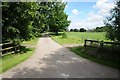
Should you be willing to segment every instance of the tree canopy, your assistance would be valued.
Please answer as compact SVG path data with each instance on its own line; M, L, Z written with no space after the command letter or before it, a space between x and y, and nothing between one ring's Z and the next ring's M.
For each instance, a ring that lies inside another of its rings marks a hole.
M105 32L109 29L108 28L107 26L103 26L101 27L97 27L93 30L96 32Z
M83 28L80 28L79 32L86 32L87 30Z
M41 32L47 31L49 30L58 33L58 31L62 30L66 30L70 23L71 22L67 20L67 15L64 11L66 3L58 2L3 2L2 5L2 40L3 42L9 40L21 40L21 41L25 40L29 40L30 38L39 36Z
M114 41L116 41L120 42L120 0L117 0L116 2L116 6L114 7L115 8L110 11L111 15L111 16L108 17L106 22L105 23L108 28L107 35L108 38Z
M57 2L58 3L54 2L53 3L52 5L54 5L53 9L52 7L51 10L48 21L48 23L50 31L55 32L57 35L58 31L64 30L67 30L68 25L69 27L70 21L67 20L68 15L64 12L65 6L66 4L65 3Z
M78 29L76 28L74 29L70 29L70 32L86 32L87 30L83 28Z

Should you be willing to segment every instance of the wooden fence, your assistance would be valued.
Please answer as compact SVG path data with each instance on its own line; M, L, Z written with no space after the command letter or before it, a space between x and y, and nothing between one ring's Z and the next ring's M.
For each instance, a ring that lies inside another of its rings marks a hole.
M94 40L83 40L85 41L84 44L85 47L95 47L102 48L106 45L112 45L112 48L114 48L114 46L120 46L120 43L112 42L107 42ZM88 43L89 43L89 44L88 45Z
M1 44L0 45L1 50L0 48L1 56L3 56L10 52L13 53L19 52L20 51L19 46L20 48L19 44L15 44L12 42L9 42Z

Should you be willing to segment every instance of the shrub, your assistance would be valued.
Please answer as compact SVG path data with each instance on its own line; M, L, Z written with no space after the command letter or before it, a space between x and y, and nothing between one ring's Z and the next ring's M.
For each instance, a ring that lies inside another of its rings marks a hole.
M62 34L62 38L67 38L67 34L65 32Z

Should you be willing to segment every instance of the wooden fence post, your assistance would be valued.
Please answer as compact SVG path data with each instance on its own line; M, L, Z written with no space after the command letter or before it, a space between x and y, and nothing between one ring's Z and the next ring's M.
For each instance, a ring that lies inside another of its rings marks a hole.
M100 43L100 48L104 48L103 47L104 42L102 40Z
M90 45L94 44L93 43L93 41L90 41Z
M86 39L83 41L85 41L84 45L86 48Z

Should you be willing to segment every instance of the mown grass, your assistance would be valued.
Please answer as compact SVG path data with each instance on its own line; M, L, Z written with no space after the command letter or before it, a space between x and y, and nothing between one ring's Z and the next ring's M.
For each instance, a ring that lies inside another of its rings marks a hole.
M39 38L34 38L28 41L25 41L21 44L24 44L34 46L36 45Z
M9 53L8 54L1 57L0 60L0 73L1 73L11 68L24 61L27 59L34 53L35 49L36 48L27 48L23 46L20 47L21 51L21 52L13 54ZM38 38L35 38L29 41L24 42L23 44L27 44L33 46L35 46L37 44Z
M104 49L96 48L85 47L87 48L83 47L85 46L82 46L78 47L73 47L69 49L74 52L80 56L81 56L97 63L98 63L111 67L118 69L120 68L120 63L119 65L120 61L119 58L120 54L119 54L120 52L116 52L116 50L112 51L112 48L110 46L106 46L108 47ZM66 32L63 36L61 32L59 35L51 35L52 39L60 44L84 44L84 39L98 40L101 41L111 41L105 38L107 37L105 35L107 34L104 32ZM118 49L117 51L119 51ZM63 37L64 36L66 37ZM95 44L94 45L95 47Z
M51 35L52 39L54 40L60 44L80 44L84 43L84 39L88 39L97 40L103 41L101 40L105 41L109 41L111 40L107 40L105 36L106 33L104 32L66 32L66 38L63 38L62 35Z
M85 48L84 46L81 46L77 47L73 47L69 49L78 55L88 59L97 63L99 63L113 68L120 69L120 63L119 65L120 62L119 57L120 59L120 55L119 52L110 51L102 49L102 50L98 48L93 48L89 47Z
M3 64L0 64L0 69L1 67L0 72L1 73L9 69L22 62L28 58L33 54L35 49L27 49L29 50L24 53L10 54L3 56L0 60L0 62Z

